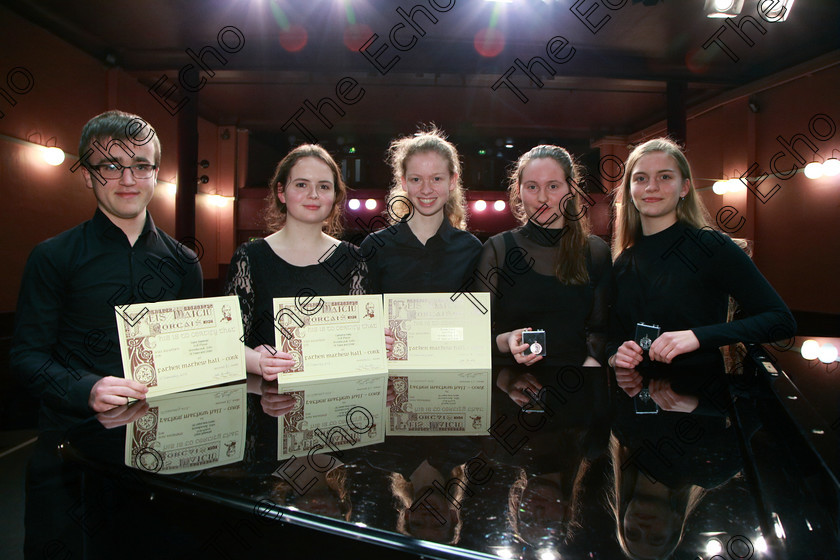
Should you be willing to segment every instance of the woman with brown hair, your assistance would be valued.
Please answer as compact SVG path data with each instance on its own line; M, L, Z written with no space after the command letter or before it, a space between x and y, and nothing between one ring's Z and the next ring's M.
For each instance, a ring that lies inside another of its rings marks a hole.
M569 153L563 147L540 144L521 156L509 176L510 207L523 226L491 237L484 245L478 268L481 274L490 280L494 335L498 352L512 354L517 363L530 365L542 359L542 352L532 352L529 344L522 344L522 331L531 330L530 324L546 331L546 356L563 363L588 366L601 366L606 327L610 269L609 246L598 237L590 234L588 220L569 184L580 176L578 167Z
M341 211L346 195L346 188L337 165L328 152L318 145L306 144L295 148L279 163L269 184L266 217L267 227L275 232L270 235L241 245L234 254L229 269L225 292L239 297L244 322L247 372L261 375L269 382L295 364L292 355L274 349L275 334L272 303L274 297L293 297L299 295L329 295L362 294L365 266L355 257L357 249L348 243L332 237L341 233Z

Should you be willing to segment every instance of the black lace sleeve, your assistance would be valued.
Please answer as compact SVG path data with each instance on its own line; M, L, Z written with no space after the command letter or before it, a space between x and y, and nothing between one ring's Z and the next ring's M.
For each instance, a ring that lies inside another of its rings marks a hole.
M363 259L354 256L359 254L359 248L347 242L343 242L351 260L354 264L350 277L348 295L363 295L371 293L370 286L370 280L367 262Z
M224 289L224 295L236 295L239 300L241 311L244 331L247 340L252 329L254 315L255 297L252 283L250 262L248 257L247 244L243 244L237 249L232 257Z

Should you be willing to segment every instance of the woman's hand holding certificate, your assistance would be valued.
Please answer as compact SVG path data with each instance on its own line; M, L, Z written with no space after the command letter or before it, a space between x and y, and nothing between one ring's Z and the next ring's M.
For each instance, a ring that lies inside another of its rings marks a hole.
M276 380L279 374L287 371L294 366L295 362L292 356L285 352L278 351L272 346L263 344L251 350L246 348L248 371L251 373L258 373L267 381L271 381Z

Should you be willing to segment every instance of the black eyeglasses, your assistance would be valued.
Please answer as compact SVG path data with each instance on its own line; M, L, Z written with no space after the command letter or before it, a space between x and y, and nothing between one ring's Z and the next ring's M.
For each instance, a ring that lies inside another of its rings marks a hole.
M124 169L130 169L135 179L147 179L152 177L158 166L146 163L140 163L133 165L124 167L116 163L104 163L97 165L91 165L90 168L97 170L100 175L106 179L118 179L122 177Z

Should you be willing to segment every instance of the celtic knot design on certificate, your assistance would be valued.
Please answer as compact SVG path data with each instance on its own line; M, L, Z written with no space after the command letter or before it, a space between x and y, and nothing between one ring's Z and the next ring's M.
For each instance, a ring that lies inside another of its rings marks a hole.
M144 337L127 338L126 342L129 355L130 371L133 379L149 387L157 387L157 375L152 347L154 341L153 337Z
M131 465L138 469L150 472L157 472L163 467L164 455L154 448L156 441L159 416L159 407L151 407L143 416L133 423L131 437Z
M304 316L302 320L304 327L300 327L295 321L287 316L282 314L284 307L281 306L279 311L281 324L283 329L278 335L282 340L280 350L289 354L294 361L294 365L287 371L289 373L304 372L304 366L303 339L305 335L304 328L309 324L308 317Z
M394 339L393 347L389 361L404 361L408 360L407 323L409 321L404 308L405 302L397 300L389 300L388 319L388 325L392 332Z
M391 408L392 411L401 412L405 412L405 406L408 402L409 385L407 376L391 376L390 378L393 384L395 395L394 401Z
M291 396L295 401L293 409L283 417L284 425L284 431L289 432L295 432L300 431L301 426L299 425L304 421L305 397L305 393L304 389L299 391L291 391L284 394Z
M305 390L291 391L284 393L294 398L295 402L293 409L282 418L283 428L282 452L285 453L303 450L308 450L311 445L312 430L309 430L305 417ZM311 443L307 446L307 442Z

